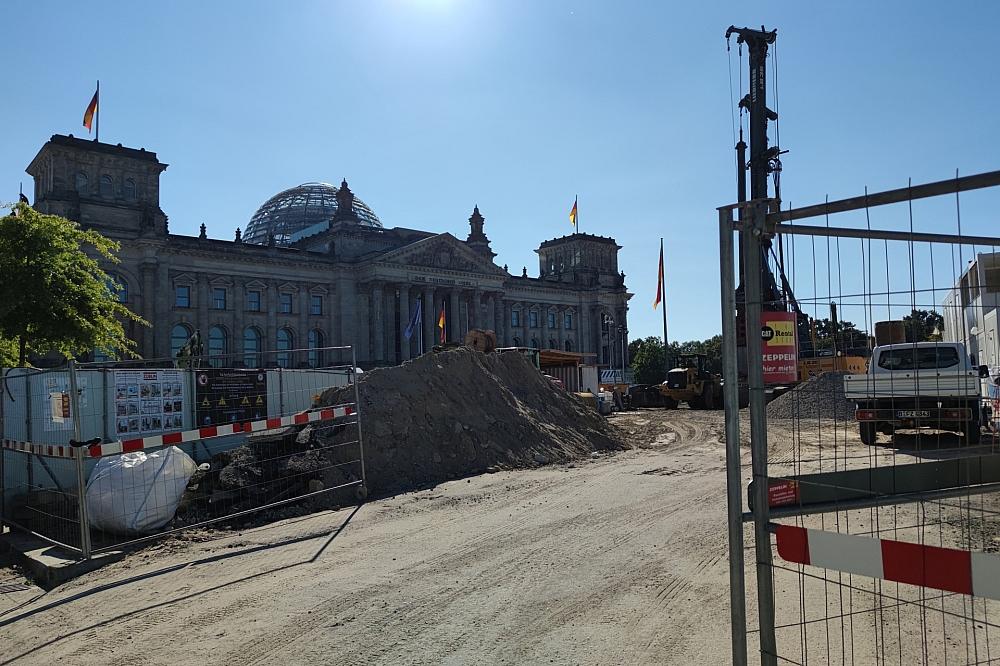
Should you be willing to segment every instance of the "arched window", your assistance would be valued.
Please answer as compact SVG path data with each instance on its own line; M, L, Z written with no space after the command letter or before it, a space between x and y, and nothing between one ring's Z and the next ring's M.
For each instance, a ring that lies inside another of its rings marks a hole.
M130 201L134 201L136 197L136 191L135 180L129 178L124 181L124 195L125 199Z
M549 349L558 349L558 344L556 340L554 339L550 339L549 342Z
M103 175L100 179L100 196L109 198L113 196L113 178L109 175Z
M86 174L82 172L78 172L75 177L75 186L77 193L83 195L87 194L88 183L88 179Z
M565 351L570 352L572 351L572 344L571 340L567 339L566 341L565 339Z
M209 330L208 343L208 353L210 357L220 357L210 359L210 363L212 367L225 367L227 359L225 357L228 351L227 336L225 330L218 326L214 326Z
M291 367L291 355L290 351L293 347L293 334L288 328L282 328L277 331L277 344L276 348L278 352L277 357L277 365L283 368L287 368Z
M255 327L249 327L244 330L243 342L244 360L244 365L249 368L257 368L261 366L260 358L261 344L261 334Z
M534 349L539 349L539 342L537 339L533 338L531 341L531 347Z
M322 332L316 329L309 330L308 337L308 365L314 369L323 365L323 352L319 349L324 346L324 337Z
M512 343L514 347L519 347L521 346L521 342L520 338L515 336L516 337L513 337Z
M128 303L128 283L120 274L114 273L109 273L107 284L109 291L117 296L117 300L121 303Z
M190 328L183 324L176 324L171 331L171 357L176 358L179 351L187 342L191 336L192 333Z

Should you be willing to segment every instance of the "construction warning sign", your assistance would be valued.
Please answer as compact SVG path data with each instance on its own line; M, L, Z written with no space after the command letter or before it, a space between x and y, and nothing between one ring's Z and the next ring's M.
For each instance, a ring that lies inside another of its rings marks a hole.
M251 421L267 418L267 397L266 372L257 370L211 369L196 370L196 418L199 426Z
M797 345L796 314L785 312L766 312L761 313L762 363L765 384L777 384L795 382L797 378Z

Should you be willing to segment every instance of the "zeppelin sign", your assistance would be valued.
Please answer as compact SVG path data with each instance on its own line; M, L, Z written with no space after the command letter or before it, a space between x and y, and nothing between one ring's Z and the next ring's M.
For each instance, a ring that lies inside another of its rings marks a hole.
M797 343L796 314L785 312L766 312L761 312L762 363L765 384L778 384L797 381Z

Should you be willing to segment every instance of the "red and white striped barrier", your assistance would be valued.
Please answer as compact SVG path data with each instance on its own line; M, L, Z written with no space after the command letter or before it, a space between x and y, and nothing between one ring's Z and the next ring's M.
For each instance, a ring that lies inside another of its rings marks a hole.
M883 539L836 533L779 524L776 530L778 555L786 561L913 585L1000 600L1000 556L983 553Z
M87 447L88 455L96 458L130 452L244 433L250 433L309 423L336 419L358 414L353 405L338 406L256 421L202 427L194 430L181 431L146 437L99 444ZM48 445L3 439L2 448L43 456L70 458L74 457L73 448L68 445Z
M256 432L320 421L331 420L357 414L352 404L336 407L304 412L292 415L271 418L258 421L207 426L192 430L175 432L159 435L90 446L88 454L92 457L101 457L200 440L204 440L236 434Z
M2 448L42 456L50 457L73 458L74 456L72 448L67 445L57 445L37 444L20 441L4 439L2 442Z

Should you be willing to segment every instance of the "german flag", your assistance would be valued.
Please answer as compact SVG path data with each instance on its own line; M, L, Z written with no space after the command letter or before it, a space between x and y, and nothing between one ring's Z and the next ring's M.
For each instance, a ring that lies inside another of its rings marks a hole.
M661 242L659 261L658 278L656 296L653 306L654 311L662 301L663 296L664 276L663 251L662 240Z
M569 214L569 218L572 225L576 226L577 222L578 212L577 198L575 198L574 203L571 210Z
M440 337L439 335L440 343L443 344L446 342L446 321L445 308L443 303L439 315L437 325L440 330Z
M83 119L83 126L87 128L89 133L92 129L93 121L98 108L99 92L99 88L95 93L86 109Z

